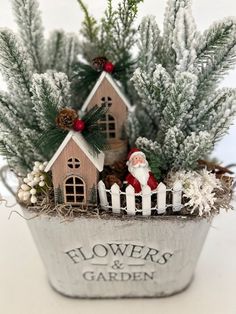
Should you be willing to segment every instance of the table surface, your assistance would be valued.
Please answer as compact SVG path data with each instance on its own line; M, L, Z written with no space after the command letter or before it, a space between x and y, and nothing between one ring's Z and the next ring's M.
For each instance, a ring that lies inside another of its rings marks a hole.
M198 264L193 282L189 289L182 293L168 298L158 299L93 300L87 300L71 299L60 295L51 289L47 280L46 273L33 241L25 220L18 215L13 213L8 220L11 210L21 212L20 207L6 208L1 204L0 218L0 313L9 314L66 314L78 313L83 314L90 313L103 314L110 313L114 314L122 312L122 314L141 313L170 313L193 314L197 313L206 314L236 314L235 284L236 280L236 211L222 213L214 219L211 229ZM13 203L13 199L9 199L9 204Z

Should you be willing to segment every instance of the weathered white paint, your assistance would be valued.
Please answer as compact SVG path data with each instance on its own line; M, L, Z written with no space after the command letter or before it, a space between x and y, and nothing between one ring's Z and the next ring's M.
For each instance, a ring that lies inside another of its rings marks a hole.
M100 202L100 205L102 209L107 210L109 209L109 204L107 199L107 195L106 188L104 182L100 180L98 184L98 190Z
M116 183L112 185L111 189L112 205L112 209L113 213L115 213L119 214L121 210L120 209L121 205L120 204L120 189L118 185L118 183L117 185Z
M142 190L142 215L145 216L150 216L151 214L151 190L149 186L145 186Z
M164 297L182 291L190 284L197 261L210 226L211 221L206 219L197 217L187 218L173 216L145 217L140 218L130 217L117 218L113 216L109 218L89 218L83 217L77 218L70 222L62 222L59 217L49 217L45 215L27 221L46 268L50 283L60 293L73 297L97 298L144 297ZM145 259L148 248L152 248L161 252L169 252L173 254L165 264L160 264L161 259L151 260L150 255ZM128 250L123 257L120 252L116 255L112 254L109 243L122 244L124 249L127 244ZM122 281L112 280L90 280L93 276L97 277L100 272L108 279L111 275L119 278L123 272L127 280ZM85 261L78 252L78 248L82 248L87 260ZM29 218L35 215L24 210L25 217ZM152 279L143 280L145 274L152 274ZM98 257L93 253L92 249L98 254L105 257ZM74 259L68 255L78 254ZM122 269L116 269L118 262Z
M127 206L126 210L128 215L135 215L136 211L135 198L135 193L134 188L130 185L128 185L126 189L126 206Z
M165 213L166 209L166 186L161 182L158 186L157 188L158 192L157 197L157 208L158 214Z
M172 200L173 205L172 208L173 212L180 211L182 206L182 185L181 181L177 181L174 183L173 190L173 202Z
M182 195L183 191L181 181L176 181L173 186L173 189L169 189L161 182L156 190L152 191L149 186L143 187L141 193L135 193L134 188L130 185L126 187L125 192L121 190L117 184L110 189L106 189L105 184L100 180L99 187L99 191L100 199L102 203L102 208L109 210L110 209L115 213L120 213L125 210L129 215L134 215L140 212L145 216L150 216L152 212L156 211L158 214L162 214L166 213L167 207L171 208L173 212L181 211L182 206ZM126 205L121 204L121 197L124 196L126 201ZM111 200L109 205L107 196L109 193L111 196ZM167 198L169 202L171 194L172 194L172 200L171 204L167 203ZM156 198L151 199L153 194ZM139 203L136 202L139 197ZM142 201L140 204L140 197Z

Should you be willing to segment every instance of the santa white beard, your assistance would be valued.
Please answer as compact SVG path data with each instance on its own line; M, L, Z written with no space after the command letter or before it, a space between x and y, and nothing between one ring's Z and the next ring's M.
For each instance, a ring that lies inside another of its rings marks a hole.
M143 163L141 163L139 164L134 166L130 164L128 164L128 169L131 174L137 179L142 186L146 186L149 178L149 175L150 169L149 169L147 161Z

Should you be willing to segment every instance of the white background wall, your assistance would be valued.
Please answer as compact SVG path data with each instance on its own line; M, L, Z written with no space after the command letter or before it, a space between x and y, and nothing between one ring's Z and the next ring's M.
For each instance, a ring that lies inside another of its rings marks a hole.
M70 314L79 313L83 314L118 313L129 314L133 313L140 314L144 312L149 313L171 314L175 313L190 314L236 314L235 290L236 274L235 269L236 259L235 248L236 244L235 223L235 211L220 215L215 219L196 272L196 277L192 286L185 292L175 297L158 300L92 300L74 300L64 298L52 291L47 282L45 271L24 221L14 214L9 222L8 218L11 208L7 210L1 207L0 215L0 313L11 314L54 314ZM46 33L55 28L62 28L68 31L78 31L82 19L82 15L76 0L39 0ZM236 15L236 0L195 0L193 4L193 12L200 30L202 31L206 28L215 20L231 15ZM224 163L236 161L236 147L235 142L236 126L231 128L230 133L217 147L215 153ZM155 14L160 26L163 21L164 6L167 0L146 0L140 7L139 22L141 17L147 14ZM11 11L10 0L0 0L0 27L9 27L15 30L15 25ZM104 9L106 0L87 0L90 9L96 17L100 16ZM226 86L236 87L236 71L232 71L230 75L222 84ZM0 185L0 194L4 193ZM0 88L5 87L1 81Z
M52 29L63 29L67 31L72 31L76 32L79 30L83 15L76 0L39 0L46 36ZM197 0L193 2L193 13L200 31L204 31L213 21L224 18L226 16L236 15L236 0ZM228 134L217 146L213 155L217 156L219 160L226 164L236 161L236 147L235 143L236 133L236 126L232 126ZM160 0L156 1L152 0L146 0L140 5L139 16L136 23L138 23L144 15L151 14L156 15L157 20L160 27L162 30L164 11L166 0ZM11 8L11 0L0 0L0 27L7 27L16 30L14 19ZM86 0L90 11L97 18L101 17L106 5L106 0ZM230 74L222 83L223 86L236 87L236 70L230 72ZM5 88L5 85L0 78L0 88ZM119 1L113 0L115 4ZM2 163L1 158L0 163Z

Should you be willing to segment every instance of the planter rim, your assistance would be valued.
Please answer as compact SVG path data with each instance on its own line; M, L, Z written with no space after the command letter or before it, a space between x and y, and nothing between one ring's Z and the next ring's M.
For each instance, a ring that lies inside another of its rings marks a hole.
M84 213L82 213L72 218L60 216L55 214L49 214L43 212L37 215L39 213L32 208L27 208L21 205L23 211L31 215L35 215L35 218L48 218L46 219L51 220L69 223L83 219L88 220L92 220L115 221L122 221L126 222L139 221L148 222L161 220L159 221L177 222L175 221L188 222L196 222L204 220L208 220L211 221L215 215L211 215L207 217L206 216L182 215L168 215L148 216L126 215L114 214L111 212L107 212L109 213L104 212L101 214L95 215Z

